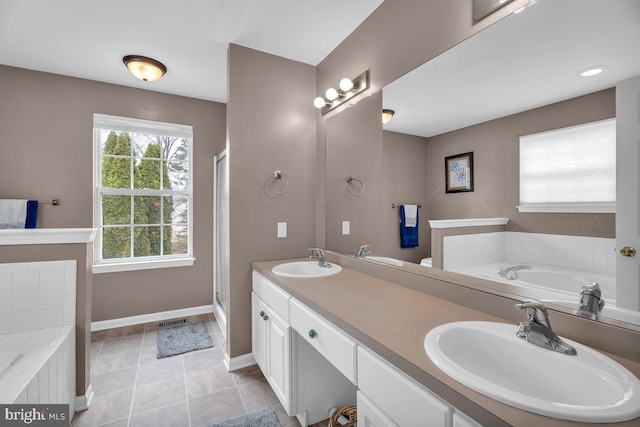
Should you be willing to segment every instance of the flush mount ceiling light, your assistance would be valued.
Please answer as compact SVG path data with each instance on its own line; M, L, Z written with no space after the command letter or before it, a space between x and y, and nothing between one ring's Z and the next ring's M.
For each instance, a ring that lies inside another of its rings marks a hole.
M149 82L155 81L162 77L167 71L167 69L165 65L154 59L138 55L128 55L122 58L125 65L134 76L141 80Z
M597 66L593 66L583 70L579 71L578 74L583 77L589 77L594 76L603 72L607 67L603 65L599 65Z
M339 89L331 88L327 89L324 97L319 96L314 99L314 106L322 111L322 116L365 90L369 88L369 72L368 70L353 79L345 78L341 79L339 83Z
M392 118L395 113L393 110L387 109L383 109L382 112L382 124L386 124Z

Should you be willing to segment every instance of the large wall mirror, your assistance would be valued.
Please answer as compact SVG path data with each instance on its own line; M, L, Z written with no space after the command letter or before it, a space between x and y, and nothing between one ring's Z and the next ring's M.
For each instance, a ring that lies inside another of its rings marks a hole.
M597 319L640 325L639 301L616 305L616 294L628 300L638 299L639 280L616 284L616 265L619 249L616 244L616 214L610 211L583 213L535 213L519 211L519 137L616 118L616 84L640 75L640 3L635 0L540 0L517 14L513 14L386 86L383 90L326 120L326 248L352 256L362 244L371 244L369 260L427 275L440 268L485 279L486 287L528 298L536 298L570 309L577 306L581 284L600 282L606 306ZM474 191L446 192L445 158L473 152ZM399 209L402 204L419 205L419 247L401 248ZM429 227L429 221L473 218L509 218L506 224L444 229ZM380 121L381 109L392 109L396 114L383 126ZM583 78L581 72L600 65L603 72ZM500 276L499 269L521 266ZM552 274L550 281L541 284L537 279ZM492 259L489 253L501 253L502 260ZM483 265L485 270L468 268Z

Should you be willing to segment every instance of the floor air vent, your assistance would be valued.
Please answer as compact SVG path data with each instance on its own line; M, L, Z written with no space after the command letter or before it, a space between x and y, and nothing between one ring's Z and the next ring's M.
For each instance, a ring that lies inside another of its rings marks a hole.
M179 319L166 321L158 323L158 327L172 326L175 325L186 323L186 319L184 317L183 319Z

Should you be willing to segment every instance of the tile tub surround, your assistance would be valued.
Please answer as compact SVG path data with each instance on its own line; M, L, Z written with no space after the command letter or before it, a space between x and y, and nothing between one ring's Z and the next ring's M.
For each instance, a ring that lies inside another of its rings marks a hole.
M74 413L75 391L75 332L73 326L58 327L14 333L0 336L0 356L5 353L18 353L19 357L9 369L5 369L0 377L0 403L33 404L69 404L70 416Z
M156 359L156 338L157 322L100 331L92 333L91 356L92 363L91 380L95 395L92 405L87 411L77 413L71 426L121 425L126 426L206 426L268 406L274 409L283 427L300 427L297 419L287 415L259 369L256 365L229 373L224 366L224 338L214 314L187 317L188 324L204 321L214 343L214 347L161 359Z
M0 335L36 330L46 328L75 325L76 307L76 272L77 264L75 260L15 263L0 264Z
M502 261L520 263L529 263L615 276L616 272L615 257L615 239L578 236L559 235L513 232L496 232L450 236L446 236L443 240L443 268L449 270Z
M255 269L284 290L405 373L475 420L483 425L509 425L528 426L553 425L558 427L584 425L580 423L553 419L514 408L472 391L444 374L427 356L423 346L424 338L433 327L446 323L464 320L483 320L512 323L522 320L522 314L512 305L519 301L502 296L490 295L480 289L458 286L468 279L454 273L444 272L420 275L372 263L368 263L327 251L329 261L342 265L343 269L339 274L323 279L300 279L277 276L270 272L273 267L288 260L253 263ZM594 335L602 336L605 349L616 349L625 354L631 354L630 359L607 351L599 350L627 368L636 376L640 376L640 355L637 348L629 350L627 343L638 343L640 333L607 326L551 310L550 315L558 334L594 347ZM614 424L622 426L637 426L638 420ZM469 282L482 282L470 277Z

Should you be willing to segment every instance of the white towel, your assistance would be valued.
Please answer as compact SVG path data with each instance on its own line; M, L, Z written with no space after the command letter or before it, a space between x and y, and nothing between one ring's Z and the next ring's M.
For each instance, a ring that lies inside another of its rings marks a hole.
M417 218L418 206L416 205L404 205L405 223L405 227L416 227L417 223Z
M4 199L0 199L0 229L24 229L26 220L27 208L27 204L28 200Z

